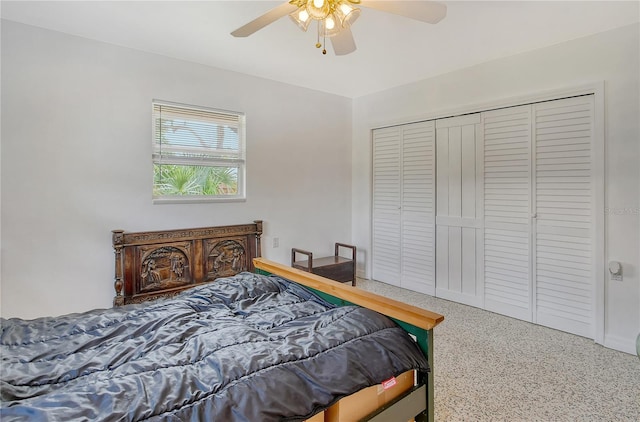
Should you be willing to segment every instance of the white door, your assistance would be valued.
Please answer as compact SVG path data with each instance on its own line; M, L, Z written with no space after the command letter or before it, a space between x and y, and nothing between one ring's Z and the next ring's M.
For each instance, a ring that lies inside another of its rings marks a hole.
M534 202L535 216L534 223L535 249L534 253L535 307L535 323L593 338L595 334L594 288L595 284L593 238L594 199L593 166L593 153L594 95L578 97L541 103L533 105L534 120L533 133L535 148L534 183L535 187Z
M484 295L485 309L502 314L532 322L533 315L532 300L531 262L532 258L531 243L531 105L496 110L482 113L482 125L484 136Z
M434 271L435 259L435 211L434 207L435 183L435 126L433 122L422 122L395 127L378 129L373 130L373 213L372 278L376 280L416 291L433 295L435 291Z
M436 125L437 200L436 223L436 296L479 307L483 307L482 264L483 235L482 224L482 159L483 143L480 131L480 113L470 115L437 120Z
M484 293L485 309L587 337L594 337L594 317L595 255L593 251L593 213L595 196L593 188L593 95L482 112L482 125L484 136Z
M372 234L372 279L394 285L400 286L401 262L401 139L401 127L387 128L373 130L373 144L372 171L373 175Z
M431 295L435 295L435 125L433 121L406 125L402 127L403 140L402 157L402 223L401 287Z

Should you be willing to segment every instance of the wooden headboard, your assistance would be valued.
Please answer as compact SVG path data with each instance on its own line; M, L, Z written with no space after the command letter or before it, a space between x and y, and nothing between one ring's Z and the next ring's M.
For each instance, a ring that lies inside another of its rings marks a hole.
M115 254L115 288L114 307L132 303L138 303L160 298L173 296L185 289L223 277L234 275L243 271L254 271L253 258L261 256L261 248L262 220L257 220L250 224L145 232L126 232L122 230L112 230L112 241Z

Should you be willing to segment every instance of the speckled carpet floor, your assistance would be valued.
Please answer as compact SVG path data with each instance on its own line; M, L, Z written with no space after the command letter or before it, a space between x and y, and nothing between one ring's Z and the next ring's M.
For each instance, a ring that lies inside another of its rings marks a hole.
M358 280L358 287L442 314L446 320L434 329L435 420L443 421L640 421L640 359L636 356L605 348L588 339L463 305L368 280Z

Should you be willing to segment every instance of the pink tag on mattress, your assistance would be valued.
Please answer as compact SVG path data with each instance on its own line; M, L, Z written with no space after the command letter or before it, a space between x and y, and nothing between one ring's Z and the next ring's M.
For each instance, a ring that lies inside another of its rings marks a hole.
M382 382L382 386L384 390L387 390L393 387L397 384L396 378L394 377Z

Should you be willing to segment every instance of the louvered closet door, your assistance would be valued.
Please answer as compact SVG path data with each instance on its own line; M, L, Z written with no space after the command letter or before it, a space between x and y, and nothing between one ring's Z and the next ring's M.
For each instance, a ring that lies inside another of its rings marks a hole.
M482 123L484 138L484 291L485 309L532 322L531 238L531 106L519 106L482 113Z
M436 120L437 170L436 256L436 296L466 304L482 307L482 258L483 241L482 218L482 162L478 160L482 155L483 146L480 130L480 114Z
M435 123L431 121L402 126L402 201L401 214L402 218L401 227L402 234L401 277L401 287L431 295L435 295L435 141Z
M372 265L372 279L398 286L400 285L401 263L401 153L401 130L398 126L389 128L377 129L373 131L373 154L372 161L373 183L373 190Z
M373 130L373 222L372 275L373 279L416 291L434 295L435 290L434 271L435 241L434 197L435 187L435 127L433 122L422 122L395 127Z
M594 281L592 238L593 199L592 186L592 151L594 97L590 95L574 98L547 102L534 105L535 175L535 258L536 323L580 335L594 337Z

